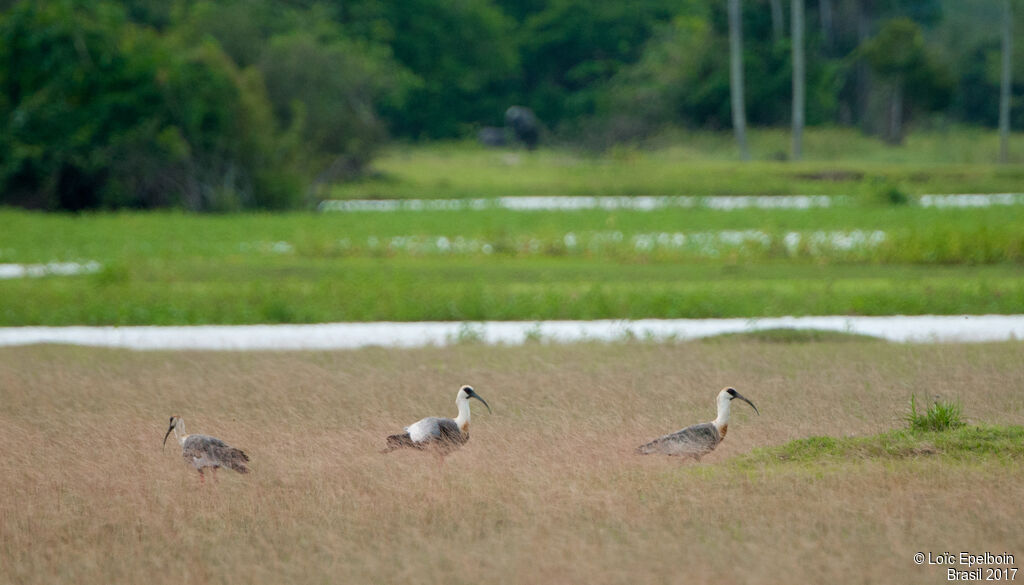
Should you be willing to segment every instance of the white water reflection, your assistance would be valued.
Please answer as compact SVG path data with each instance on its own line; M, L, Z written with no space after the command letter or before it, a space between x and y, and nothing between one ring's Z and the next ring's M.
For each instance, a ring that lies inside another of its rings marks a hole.
M718 196L512 196L493 198L449 199L377 199L325 200L319 204L319 211L355 212L446 211L501 209L520 211L573 211L594 209L648 211L672 207L683 208L705 208L724 211L743 209L801 209L824 208L847 202L851 199L844 195ZM998 194L928 194L919 196L918 203L924 207L955 208L1024 205L1024 193L1002 193Z
M0 279L8 279L32 277L40 277L54 275L73 275L93 273L97 272L103 267L99 262L91 261L86 263L68 262L53 262L45 264L0 264Z
M786 195L782 196L529 196L512 196L493 198L453 199L326 200L319 204L319 211L362 212L428 211L442 211L504 209L518 211L571 211L597 209L608 210L628 210L647 211L672 207L690 208L701 207L719 210L728 210L752 208L765 209L807 209L815 207L830 207L833 203L834 197L818 195Z
M922 195L919 199L919 204L924 207L955 208L1018 205L1024 204L1024 194L1012 193L1003 193L999 194L968 194L946 195Z
M51 343L150 350L304 350L352 349L371 346L392 347L444 346L464 341L517 345L532 341L567 343L583 341L616 341L628 339L659 341L682 341L723 334L783 328L833 331L872 336L896 342L932 343L937 342L986 342L1024 339L1024 315L987 315L848 317L842 316L710 319L559 321L520 322L390 322L293 325L196 326L165 327L147 326L119 327L0 327L0 346Z
M682 251L698 255L714 257L728 251L766 252L777 246L782 246L789 255L825 255L838 252L860 252L876 248L887 240L885 231L845 230L802 232L792 231L774 234L758 230L726 230L711 232L657 232L630 234L617 230L572 232L552 237L519 236L501 239L490 239L459 236L451 237L440 235L400 235L387 237L369 236L364 240L340 239L334 244L342 251L367 250L418 255L455 255L492 254L499 251L528 255L548 255L561 252L579 253L586 252L596 253L612 249L631 249L638 252ZM284 242L277 242L282 253L293 251L294 247ZM267 245L263 247L254 249L268 250Z

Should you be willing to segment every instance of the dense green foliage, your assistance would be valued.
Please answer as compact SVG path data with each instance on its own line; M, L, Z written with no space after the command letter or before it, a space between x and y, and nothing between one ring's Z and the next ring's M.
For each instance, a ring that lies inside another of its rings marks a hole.
M407 98L400 106L386 103L382 110L396 134L412 138L463 135L471 123L499 122L520 71L512 21L488 0L465 0L458 2L439 2L435 0L356 0L352 2L337 2L344 26L360 38L388 47L398 62L413 75Z
M725 4L708 0L611 2L591 0L466 0L454 3L435 0L224 0L123 0L17 0L0 5L0 203L47 209L179 207L192 210L277 209L308 205L327 192L319 187L360 176L389 137L409 139L467 137L483 125L501 125L505 109L515 103L533 108L551 137L596 149L663 136L667 129L720 130L729 125ZM974 2L970 11L951 0L899 1L834 0L811 4L808 14L807 123L855 126L900 144L911 127L961 122L991 124L997 115L999 2ZM790 56L786 14L775 16L764 1L742 3L748 116L754 126L785 126L790 116ZM1018 43L1014 64L1017 96L1024 85L1024 43ZM1013 100L1014 126L1024 117L1024 101Z
M21 2L0 20L2 107L7 128L0 135L0 183L3 201L47 209L80 209L100 207L150 207L177 205L193 209L228 209L244 207L288 208L299 187L276 143L270 113L255 76L238 70L213 43L184 47L128 22L123 12L111 4Z
M387 51L345 38L329 26L304 27L318 16L291 9L292 19L281 19L269 2L263 5L184 3L170 17L168 33L130 20L133 15L160 21L167 15L159 10L127 10L113 2L23 0L0 15L0 110L6 129L0 136L0 202L45 209L142 208L174 206L192 210L291 209L305 202L307 183L341 177L364 164L386 135L375 110L383 97L397 95L403 77L393 75ZM277 31L262 29L267 22L279 23Z

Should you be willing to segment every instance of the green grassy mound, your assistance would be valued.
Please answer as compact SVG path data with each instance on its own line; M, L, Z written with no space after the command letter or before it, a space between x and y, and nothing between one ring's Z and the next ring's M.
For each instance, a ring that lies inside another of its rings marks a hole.
M1011 425L1007 426L972 426L938 432L899 430L866 437L837 437L819 436L795 440L780 446L759 448L733 461L736 466L747 468L773 465L830 463L846 463L859 460L899 460L918 457L937 456L952 460L972 461L987 460L1018 460L1024 457L1024 426Z

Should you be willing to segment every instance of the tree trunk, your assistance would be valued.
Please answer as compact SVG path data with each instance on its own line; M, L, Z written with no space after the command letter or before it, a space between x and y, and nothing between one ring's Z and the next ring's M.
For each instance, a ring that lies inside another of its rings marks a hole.
M773 42L776 44L782 40L784 35L784 17L782 5L782 0L769 0L771 13L772 35Z
M855 67L855 114L858 124L864 129L868 129L869 125L868 115L869 103L869 98L871 91L871 78L869 70L864 60L860 59ZM870 37L871 31L871 0L859 0L856 5L857 9L857 30L858 46L862 46Z
M830 54L834 45L833 7L832 0L819 0L819 10L822 32L823 43L826 54Z
M746 139L746 124L744 99L742 51L742 38L740 0L728 0L729 41L730 47L730 82L733 125L742 160L749 160L750 156Z
M891 84L891 88L887 129L885 133L885 139L889 144L898 145L902 143L903 139L903 122L902 118L903 110L903 83L902 79L896 79Z
M1012 33L1012 13L1010 0L1003 0L1003 7L1004 13L1002 31L1002 65L999 110L999 123L1000 149L999 162L1005 164L1009 159L1010 107L1011 79Z
M805 65L804 42L804 0L791 0L792 76L792 160L800 160L802 155L802 137L804 124L805 104Z

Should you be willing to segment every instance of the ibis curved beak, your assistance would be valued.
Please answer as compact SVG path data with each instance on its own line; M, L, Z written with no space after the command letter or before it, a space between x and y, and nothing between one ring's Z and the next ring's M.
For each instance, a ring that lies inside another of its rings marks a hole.
M755 411L759 416L759 412L756 406L748 399L736 392L736 396L735 397L740 399L748 403Z
M174 428L173 424L168 430L163 440L163 445L165 448L167 438L170 435Z
M482 402L487 408L489 412L489 413L494 414L493 413L490 408L486 401L473 391L469 391L468 393L470 398L474 398Z

